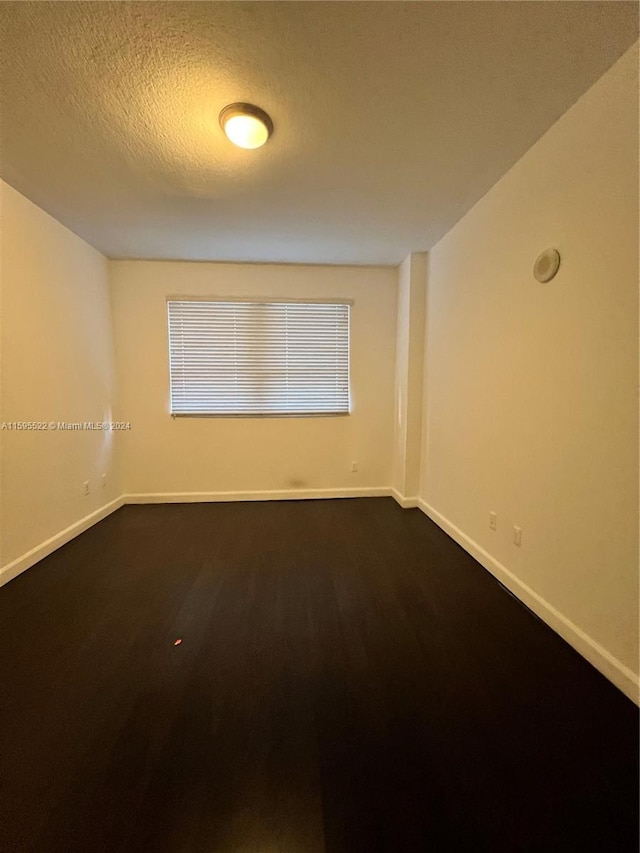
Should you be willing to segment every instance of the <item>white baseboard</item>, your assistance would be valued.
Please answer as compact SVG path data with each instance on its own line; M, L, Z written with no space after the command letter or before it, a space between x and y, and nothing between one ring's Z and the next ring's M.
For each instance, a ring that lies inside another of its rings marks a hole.
M418 502L418 507L518 598L636 704L640 704L640 678L631 670L541 596L518 578L451 522L421 498Z
M0 569L0 586L4 585L35 564L119 508L125 503L124 498L121 496L91 513L40 544Z
M417 496L411 497L407 497L402 495L394 488L390 489L390 494L402 508L414 508L418 506L418 502L419 500Z
M132 504L163 503L220 502L316 499L353 498L364 497L386 497L390 495L390 489L386 487L354 487L337 489L302 489L280 490L244 491L155 493L125 494L124 499L125 503Z

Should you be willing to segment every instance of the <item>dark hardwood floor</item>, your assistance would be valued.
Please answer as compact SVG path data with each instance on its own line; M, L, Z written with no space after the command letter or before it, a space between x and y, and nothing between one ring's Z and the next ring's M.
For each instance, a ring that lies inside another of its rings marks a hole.
M550 851L620 853L638 850L638 710L418 510L401 510L390 498L357 500L138 506L126 506L0 590L0 851L52 853L218 853L411 853L415 851Z

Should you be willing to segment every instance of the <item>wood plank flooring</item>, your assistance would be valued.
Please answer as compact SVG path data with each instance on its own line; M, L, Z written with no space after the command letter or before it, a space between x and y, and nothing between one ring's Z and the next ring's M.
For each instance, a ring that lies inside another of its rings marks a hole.
M4 853L360 853L464 852L625 853L638 850L638 710L418 510L401 510L390 498L291 502L126 506L0 590L0 850Z

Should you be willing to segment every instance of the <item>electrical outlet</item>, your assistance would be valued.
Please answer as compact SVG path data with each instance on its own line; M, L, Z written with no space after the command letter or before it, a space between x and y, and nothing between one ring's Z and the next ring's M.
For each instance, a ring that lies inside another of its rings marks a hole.
M514 526L513 530L514 532L513 537L513 541L516 546L520 547L522 540L522 529L518 526Z
M497 529L497 516L496 512L490 511L489 516L489 525L490 529L495 530Z
M358 462L356 461L352 461L351 466L351 472L354 473L358 472Z
M83 485L84 487L84 495L86 496L90 494L90 485L89 481L85 481Z

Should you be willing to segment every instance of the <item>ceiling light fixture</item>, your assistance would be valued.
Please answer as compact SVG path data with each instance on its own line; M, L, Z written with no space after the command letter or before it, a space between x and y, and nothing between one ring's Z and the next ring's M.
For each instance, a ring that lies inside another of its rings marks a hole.
M245 103L234 103L225 107L221 112L219 118L220 124L225 134L230 141L237 146L246 149L254 149L260 147L266 143L273 131L273 122L266 112L256 106Z

